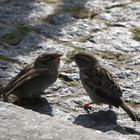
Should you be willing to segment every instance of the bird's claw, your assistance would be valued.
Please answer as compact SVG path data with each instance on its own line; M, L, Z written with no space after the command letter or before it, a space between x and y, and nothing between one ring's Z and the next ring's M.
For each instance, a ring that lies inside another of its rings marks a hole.
M80 107L85 109L86 110L91 110L92 108L93 107L89 105L93 103L85 103L87 104L80 105Z

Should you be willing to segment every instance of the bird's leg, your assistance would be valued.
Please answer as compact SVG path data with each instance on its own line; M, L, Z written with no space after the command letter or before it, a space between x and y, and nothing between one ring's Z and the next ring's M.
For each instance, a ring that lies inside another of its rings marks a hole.
M91 102L89 103L87 103L80 106L80 107L85 109L86 110L90 109L91 111L92 107L93 106L89 106L94 103Z

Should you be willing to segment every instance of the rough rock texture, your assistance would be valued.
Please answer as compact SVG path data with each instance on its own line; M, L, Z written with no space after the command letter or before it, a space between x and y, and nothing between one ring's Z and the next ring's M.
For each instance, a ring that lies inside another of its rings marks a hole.
M55 0L26 0L22 1L16 0L1 0L0 3L0 84L4 85L15 75L19 72L19 70L27 64L32 62L39 54L45 51L58 50L69 56L71 51L81 49L88 50L96 55L102 65L111 71L120 85L124 93L123 96L124 100L135 110L140 114L140 40L135 40L134 37L135 33L132 31L136 28L140 28L140 0ZM105 105L98 106L93 104L93 110L87 112L79 106L81 104L90 101L79 80L78 69L74 63L68 64L67 61L63 60L61 66L61 76L53 86L46 90L51 93L43 96L41 100L34 103L26 103L21 106L27 109L32 109L33 111L41 113L39 116L36 112L33 118L29 115L35 113L28 110L20 109L15 106L1 102L1 109L3 114L1 117L1 121L6 121L7 123L1 123L2 126L0 130L3 135L0 135L4 140L7 137L28 139L25 135L30 133L37 138L41 134L42 139L47 136L54 140L57 136L52 137L51 129L43 129L44 125L52 122L46 121L41 118L46 118L52 120L56 123L55 129L60 128L59 119L64 121L63 125L68 127L65 121L72 122L69 129L73 131L69 132L70 139L74 139L79 134L73 134L73 137L70 135L74 132L71 128L79 129L74 125L80 125L91 129L86 129L89 140L91 138L90 134L96 130L101 131L97 135L104 133L115 137L119 137L134 140L140 140L140 122L133 123L123 110L114 108L112 111L108 111L108 107ZM23 123L27 127L20 128L14 130L9 128L10 124L7 120L14 120L18 127L20 124L16 120L12 114L16 114L16 117L22 120L21 114L25 114L24 123ZM41 129L40 133L33 124L33 130L26 118L26 114L29 119L37 120L37 124ZM20 132L23 128L25 132L23 136ZM9 129L10 136L4 132ZM57 119L56 120L46 116L49 115ZM31 131L25 131L28 126ZM81 131L85 129L80 127ZM9 117L5 117L7 113ZM25 112L20 114L20 111ZM13 110L10 113L9 110Z
M0 139L3 140L11 139L18 140L23 140L27 139L34 140L67 140L73 139L82 140L80 139L88 140L92 140L93 138L96 140L100 139L109 140L113 140L118 139L105 135L102 134L98 131L93 131L89 129L74 125L67 121L61 121L57 119L55 119L46 115L42 115L38 113L36 113L30 110L26 110L22 108L13 105L0 102L0 109L1 113L0 118L1 121L0 126ZM124 140L126 139L124 139L120 137L120 139Z

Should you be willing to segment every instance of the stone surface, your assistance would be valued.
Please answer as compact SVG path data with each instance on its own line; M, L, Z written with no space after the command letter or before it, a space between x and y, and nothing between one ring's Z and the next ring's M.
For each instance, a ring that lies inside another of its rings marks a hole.
M30 139L33 140L57 140L55 139L63 140L67 140L65 139L72 140L76 139L79 140L83 139L86 140L92 140L93 138L96 140L100 139L109 140L113 140L117 139L100 133L100 132L93 130L74 125L67 121L61 121L57 119L55 119L46 115L42 115L38 113L36 113L30 110L26 110L22 108L13 105L0 102L0 113L1 111L0 120L1 120L0 127L0 139L3 140L9 139L20 140ZM120 139L124 140L126 139L124 139L120 137Z
M0 5L0 84L5 85L14 76L27 64L31 63L40 53L47 51L57 50L62 52L68 56L71 51L81 49L88 50L96 55L101 64L106 68L111 71L120 85L123 91L123 99L140 114L140 41L133 40L134 33L131 31L136 27L140 27L140 2L137 0L86 0L59 0L54 3L50 3L45 0L26 0L22 1L16 0L1 0ZM98 106L93 104L93 110L87 112L79 106L86 102L90 102L90 100L82 86L79 78L78 69L74 63L67 63L66 59L62 60L60 72L62 74L58 80L49 88L45 91L51 94L43 95L41 100L36 103L27 102L22 105L25 109L1 102L1 120L4 127L0 127L0 133L5 134L6 135L0 135L2 139L10 138L15 139L23 138L24 139L31 138L29 132L33 137L39 138L39 134L43 140L47 137L49 139L54 139L58 138L58 134L63 137L65 127L72 131L65 130L69 133L65 138L75 139L75 137L83 139L88 139L92 138L90 134L95 132L95 136L103 133L116 137L133 140L140 140L140 126L139 122L133 123L123 110L114 108L112 111L108 111L108 106L104 105ZM77 133L73 135L73 131L79 129L81 132L86 131L87 136L81 134L81 138ZM54 127L44 129L44 127L51 123L50 121L54 121ZM53 136L51 132L52 128L56 131L60 129L60 131ZM20 124L21 121L24 128L17 128ZM10 134L6 133L6 129L11 131ZM74 124L67 125L67 121ZM21 114L25 115L22 120ZM64 121L62 126L60 121ZM82 127L77 127L76 125L84 126ZM30 131L28 132L26 129L27 127ZM33 110L35 112L30 111L29 109ZM89 128L91 129L85 129L84 127ZM54 118L46 116L49 115ZM16 123L17 127L13 124Z

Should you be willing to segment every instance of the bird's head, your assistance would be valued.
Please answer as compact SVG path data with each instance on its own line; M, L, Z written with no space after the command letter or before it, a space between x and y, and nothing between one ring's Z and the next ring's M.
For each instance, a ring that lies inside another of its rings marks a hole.
M78 66L80 69L85 69L95 65L99 62L98 61L94 56L84 52L80 52L76 53L72 58L71 56L71 60L75 61L75 62Z
M64 55L61 53L56 52L58 53L49 52L45 52L47 53L44 53L38 56L36 60L35 61L34 65L42 67L55 67L53 68L58 67L59 67L60 62L60 58Z

